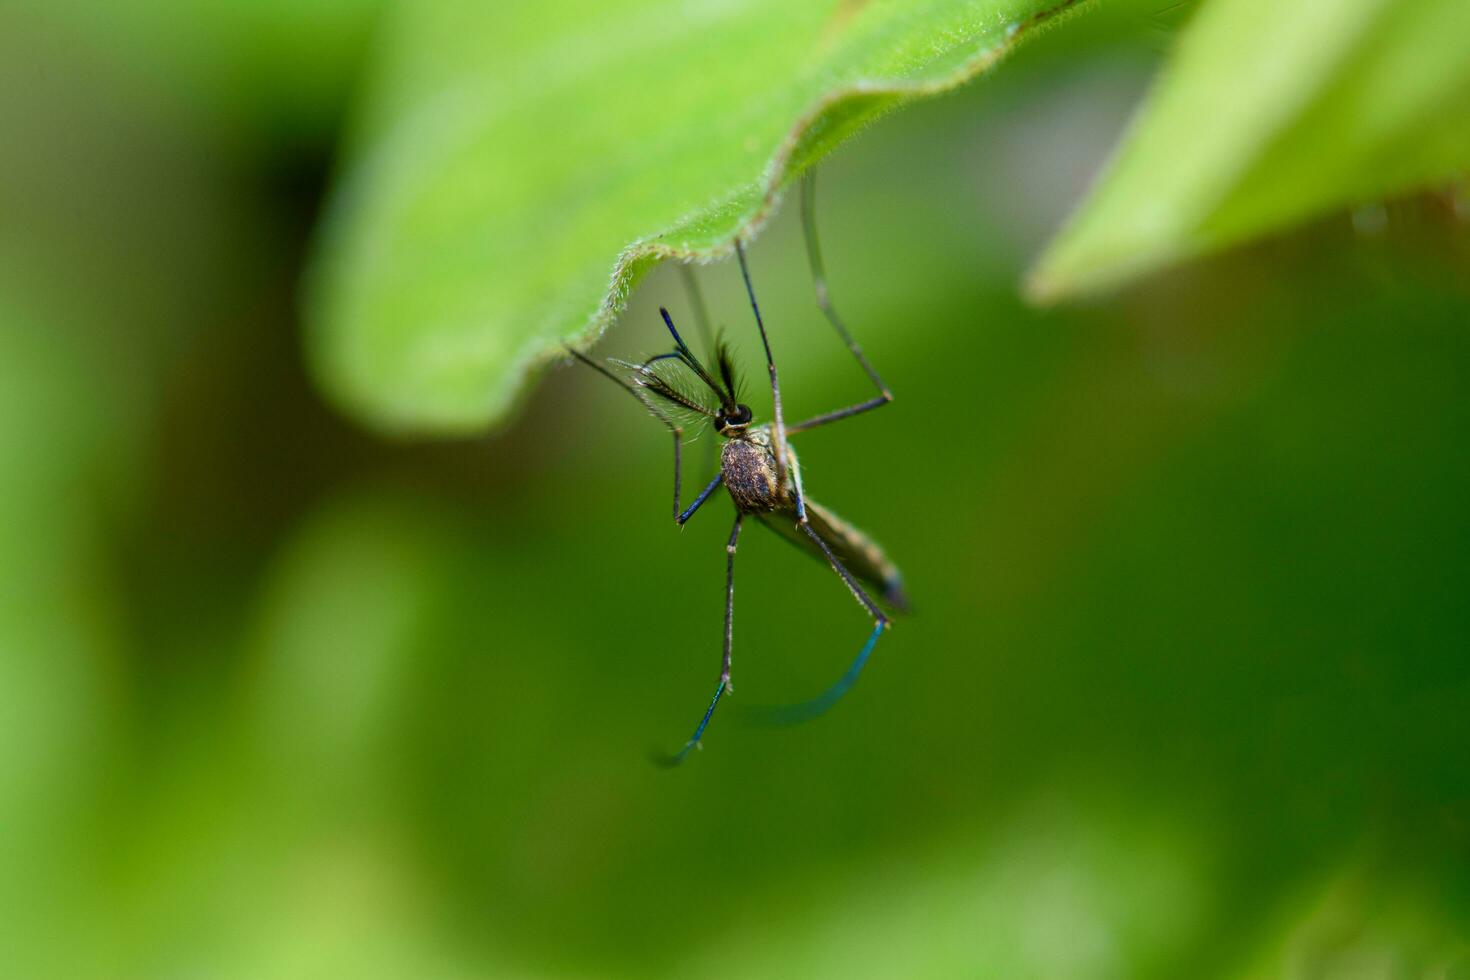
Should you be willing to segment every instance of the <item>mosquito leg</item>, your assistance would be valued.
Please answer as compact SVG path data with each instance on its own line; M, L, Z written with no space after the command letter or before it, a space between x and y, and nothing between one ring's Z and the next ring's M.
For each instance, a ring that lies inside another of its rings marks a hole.
M804 496L804 491L799 466L793 470L793 492L795 500L795 510L798 525L806 526L808 520Z
M881 396L855 405L825 413L799 422L787 427L786 431L788 435L801 433L827 424L855 416L890 403L893 396L889 395L885 397Z
M735 244L742 275L761 337L767 362L773 395L773 419L771 427L777 470L777 487L786 486L787 459L785 450L786 434L783 418L781 397L776 368L766 332L752 286L743 245L737 237Z
M852 664L840 679L816 698L785 707L755 709L757 720L771 724L794 724L815 718L829 710L853 686L870 656L879 638L890 625L890 621L832 552L826 542L806 523L801 528L815 541L833 569L841 578L858 601L874 619L874 627Z
M733 599L734 591L733 576L734 560L744 515L737 513L727 545L727 578L722 665L716 691L693 734L680 751L670 756L656 756L655 762L670 767L679 765L689 752L700 745L700 740L722 696L731 689L730 679L731 671L733 631Z
M824 265L817 230L815 209L816 171L808 170L802 181L801 208L803 226L814 289L819 307L878 391L878 395L866 401L805 420L788 428L787 432L793 434L863 413L889 403L894 397L845 326L830 301Z
M575 358L610 380L626 391L655 416L670 432L673 439L674 462L673 499L672 513L676 522L682 526L704 500L712 490L713 486L707 487L686 515L681 512L682 428L657 411L631 386L615 375L605 367L568 345L565 349Z
M718 486L723 482L724 476L722 472L716 475L713 479L700 493L687 509L677 515L676 521L681 527L687 522Z
M815 206L816 184L816 170L807 170L803 178L801 196L801 210L804 234L812 276L818 306L835 329L879 393L879 402L884 403L892 400L892 394L880 376L868 361L861 348L853 338L831 304L817 228Z
M681 527L687 519L681 512L681 484L682 462L682 430L674 425L671 432L673 440L674 454L674 477L672 509L676 521ZM695 506L703 500L702 496Z
M714 339L707 307L701 289L690 264L679 264L681 279L696 321L696 327L700 334L700 339L706 350L706 355L714 349Z

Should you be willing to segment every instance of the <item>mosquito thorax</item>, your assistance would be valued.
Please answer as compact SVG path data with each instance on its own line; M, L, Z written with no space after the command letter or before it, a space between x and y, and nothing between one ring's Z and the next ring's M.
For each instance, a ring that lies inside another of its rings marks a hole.
M743 433L753 420L753 413L749 406L742 403L736 405L734 411L723 411L715 417L713 424L716 432L727 437L737 437Z
M765 426L752 426L742 428L726 442L721 453L721 468L724 484L738 510L744 513L765 513L787 511L795 505L790 491L798 466L795 453L790 445L786 445L787 477L784 488L780 483L769 428Z

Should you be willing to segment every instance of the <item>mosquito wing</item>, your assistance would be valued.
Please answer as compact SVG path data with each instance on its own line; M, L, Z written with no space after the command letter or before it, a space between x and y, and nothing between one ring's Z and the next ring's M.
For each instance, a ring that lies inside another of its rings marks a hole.
M808 497L803 498L810 526L827 544L838 559L854 576L875 589L887 605L899 612L908 612L909 606L899 570L886 556L879 545L863 532ZM779 535L825 564L827 560L815 543L796 527L792 513L754 514Z

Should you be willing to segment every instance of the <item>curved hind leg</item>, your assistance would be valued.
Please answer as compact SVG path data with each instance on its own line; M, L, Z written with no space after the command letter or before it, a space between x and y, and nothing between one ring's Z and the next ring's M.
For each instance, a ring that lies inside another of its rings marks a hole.
M832 568L844 582L857 600L874 619L874 626L855 659L841 678L816 698L786 706L750 709L756 720L762 723L778 725L799 723L819 716L827 711L851 689L869 658L879 638L891 622L835 555L825 541L807 524L799 525L820 548Z

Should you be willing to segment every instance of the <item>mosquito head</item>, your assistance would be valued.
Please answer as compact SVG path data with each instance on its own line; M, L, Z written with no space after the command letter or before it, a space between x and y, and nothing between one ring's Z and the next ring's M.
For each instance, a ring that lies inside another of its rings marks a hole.
M734 438L743 435L753 420L753 413L748 405L740 403L723 410L714 418L713 424L716 432L728 438Z
M721 339L715 343L714 357L708 366L701 362L682 340L667 310L661 307L660 313L675 344L675 350L651 358L640 365L619 364L636 372L633 381L641 390L686 409L704 415L712 421L716 432L729 438L742 436L754 417L749 406L739 401L739 384L729 348ZM714 401L683 386L662 366L678 364L689 371L714 397Z

